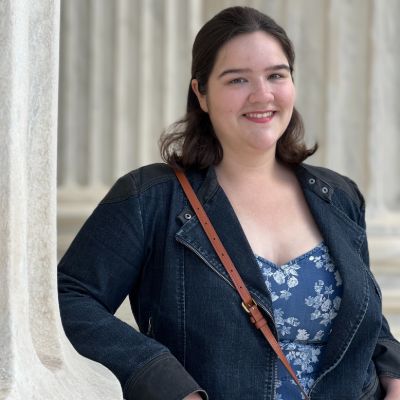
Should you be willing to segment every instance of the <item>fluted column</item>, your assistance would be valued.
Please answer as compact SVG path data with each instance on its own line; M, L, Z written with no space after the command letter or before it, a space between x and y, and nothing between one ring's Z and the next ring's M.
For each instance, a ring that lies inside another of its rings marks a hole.
M113 400L123 397L118 383L108 370L77 355L65 337L61 325L58 309L56 273L56 161L59 33L59 0L3 0L0 4L0 127L0 289L0 400L106 399Z
M164 128L184 115L186 96L190 75L190 50L194 37L201 25L204 11L202 0L170 0L162 1L126 0L70 0L61 2L61 43L60 88L58 197L59 239L59 256L63 253L77 229L116 178L138 166L159 160L157 141Z
M369 211L368 216L371 250L377 271L381 270L387 273L380 275L380 282L384 290L384 307L397 318L396 333L400 337L400 296L398 288L400 283L400 174L400 119L399 115L400 93L400 79L397 66L400 61L400 56L398 50L398 38L400 34L400 28L397 22L400 16L400 3L394 0L390 0L384 3L377 1L373 2L371 22L372 26L371 45L372 52L370 73L369 106L368 154L369 166L369 176L368 199Z
M400 146L400 118L399 114L400 94L399 90L400 84L400 79L397 68L400 58L398 50L398 38L400 34L400 28L396 21L400 15L400 2L390 0L383 4L379 1L373 2L372 17L372 28L371 43L373 58L371 65L371 83L369 93L369 130L368 141L369 147L370 173L369 200L374 211L370 218L377 218L390 214L392 224L400 222L400 186L399 182L400 162L399 154ZM400 228L396 231L400 234Z

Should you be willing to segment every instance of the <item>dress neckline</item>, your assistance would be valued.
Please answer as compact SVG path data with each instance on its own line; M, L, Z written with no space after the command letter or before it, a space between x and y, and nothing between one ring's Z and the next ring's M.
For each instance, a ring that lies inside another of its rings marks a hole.
M263 257L256 254L254 254L257 260L261 261L262 263L267 264L277 269L279 269L285 266L289 265L294 264L311 255L320 249L324 248L326 242L322 241L321 242L311 249L300 255L282 264L277 264Z

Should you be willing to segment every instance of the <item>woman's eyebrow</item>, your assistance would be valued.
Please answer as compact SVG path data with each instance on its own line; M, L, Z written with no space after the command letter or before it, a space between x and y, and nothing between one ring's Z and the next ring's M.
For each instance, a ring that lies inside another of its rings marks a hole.
M225 70L218 75L218 79L219 79L226 75L231 74L236 74L247 73L251 72L251 69L247 68L232 68L234 69L229 69ZM286 70L290 72L290 68L289 65L285 64L278 64L280 65L275 65L265 68L265 72L281 70Z

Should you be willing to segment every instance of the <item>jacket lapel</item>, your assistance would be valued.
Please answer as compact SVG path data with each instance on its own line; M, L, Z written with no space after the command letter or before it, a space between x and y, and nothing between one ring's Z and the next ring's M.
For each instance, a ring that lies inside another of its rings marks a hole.
M273 315L270 295L266 289L265 283L251 248L231 205L225 194L218 184L216 178L214 170L210 168L204 184L197 190L197 195L221 240L252 296L262 309L264 309L269 317ZM236 290L228 274L220 261L195 215L186 222L176 234L176 239L185 245L193 251L221 278L225 280L228 284L232 286L232 290ZM186 208L181 214L189 212L192 213L191 208ZM212 187L212 191L208 190Z
M299 180L311 212L328 248L333 261L342 278L343 284L342 299L338 314L334 320L329 340L325 349L321 367L321 372L339 362L349 344L356 332L366 312L369 299L367 270L360 255L360 250L366 238L366 231L352 220L338 207L331 200L334 194L334 189L324 182L320 185L313 185L311 189L301 176ZM321 186L329 190L325 193L321 190Z

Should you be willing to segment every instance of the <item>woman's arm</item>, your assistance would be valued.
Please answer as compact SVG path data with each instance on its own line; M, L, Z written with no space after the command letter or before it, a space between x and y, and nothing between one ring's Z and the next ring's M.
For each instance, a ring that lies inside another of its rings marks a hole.
M383 314L382 319L382 325L377 344L374 352L373 359L379 377L383 387L387 392L386 400L400 400L399 388L400 380L400 343L393 336L386 318ZM353 182L354 187L360 199L360 215L358 223L364 229L366 229L365 213L365 201L356 184ZM366 240L361 250L361 255L365 265L370 268L368 243Z
M385 391L386 395L384 399L385 400L399 400L400 398L400 379L393 378L386 376L381 376L380 379L382 385Z
M112 371L120 381L126 400L142 398L144 392L146 399L159 399L161 392L163 400L175 399L183 395L201 390L198 385L184 368L165 346L137 331L113 315L128 293L137 285L144 260L145 238L137 189L132 188L132 177L126 176L119 180L106 198L95 210L86 222L60 262L58 269L59 301L61 317L66 335L79 353L104 365Z

